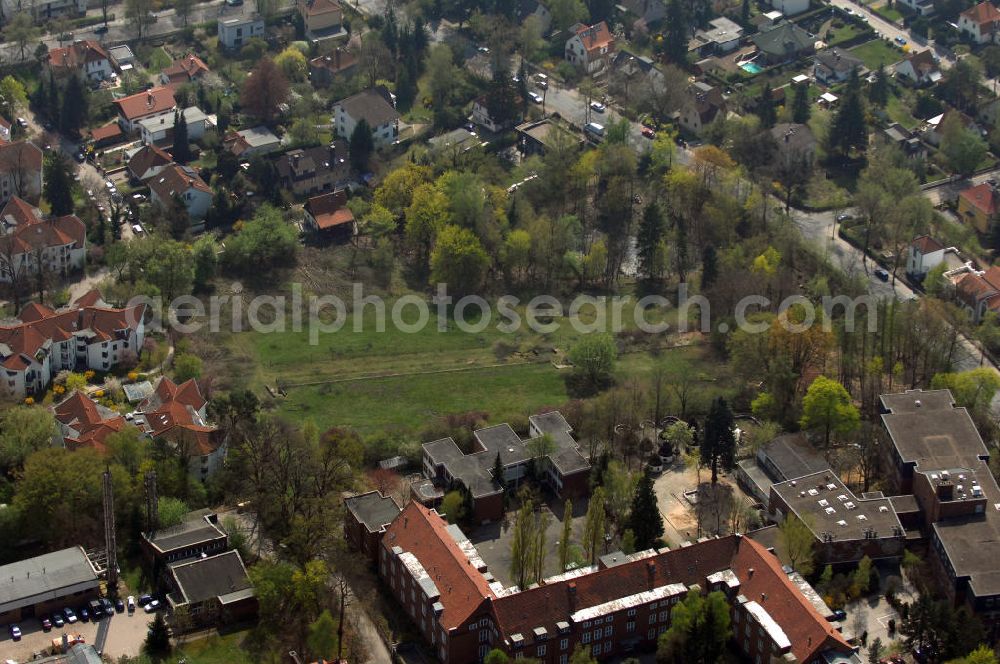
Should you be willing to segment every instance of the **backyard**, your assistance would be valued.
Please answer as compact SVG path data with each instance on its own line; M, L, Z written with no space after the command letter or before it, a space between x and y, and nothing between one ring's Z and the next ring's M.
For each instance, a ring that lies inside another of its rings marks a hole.
M869 70L875 71L881 66L887 66L901 60L903 56L899 49L882 39L874 39L865 43L850 49L851 53L860 59Z

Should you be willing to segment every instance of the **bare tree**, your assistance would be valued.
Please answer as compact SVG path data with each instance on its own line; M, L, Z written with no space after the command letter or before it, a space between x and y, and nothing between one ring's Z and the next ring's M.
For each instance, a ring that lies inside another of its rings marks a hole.
M3 281L7 283L7 288L10 297L13 302L15 312L20 311L23 297L29 274L29 264L25 255L17 247L10 236L0 237L0 273Z
M125 16L131 26L135 29L136 35L136 39L141 40L147 32L149 27L155 19L152 14L153 4L153 0L126 0L125 7Z
M361 66L368 80L368 87L374 87L379 78L384 76L391 62L391 54L376 32L370 31L361 38L360 55Z

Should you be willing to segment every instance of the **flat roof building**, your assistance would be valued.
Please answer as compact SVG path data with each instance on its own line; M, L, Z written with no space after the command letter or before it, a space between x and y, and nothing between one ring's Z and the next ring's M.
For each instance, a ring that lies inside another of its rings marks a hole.
M257 611L257 600L239 552L232 550L220 554L171 564L168 569L168 582L173 591L166 596L172 610L186 607L192 619L192 626L213 625L242 621L254 617Z
M204 555L211 555L225 551L228 546L228 536L218 525L218 516L206 510L188 513L182 523L166 528L142 534L142 548L155 563L171 563Z
M399 513L401 509L394 499L383 495L378 490L345 498L344 502L349 518L345 517L345 538L357 549L365 554L374 562L376 558L380 537Z
M16 623L24 618L42 614L69 604L77 605L96 596L99 589L98 573L81 546L77 546L0 566L0 623Z

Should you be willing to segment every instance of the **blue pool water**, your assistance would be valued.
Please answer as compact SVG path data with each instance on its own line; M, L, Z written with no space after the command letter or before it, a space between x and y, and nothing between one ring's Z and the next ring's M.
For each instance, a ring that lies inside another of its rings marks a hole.
M743 69L749 73L755 75L763 71L763 68L753 62L747 62L740 65L742 69Z

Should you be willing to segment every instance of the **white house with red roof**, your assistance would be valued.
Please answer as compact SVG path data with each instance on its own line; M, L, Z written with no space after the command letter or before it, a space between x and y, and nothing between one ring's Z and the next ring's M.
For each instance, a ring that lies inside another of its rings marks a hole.
M959 17L958 26L960 31L980 45L997 41L997 35L1000 30L1000 11L990 2L984 1L962 12Z
M58 310L34 303L25 306L18 319L0 324L0 389L18 399L43 392L58 372L65 370L81 370L108 371L120 363L136 361L143 342L145 305L122 308L111 308L93 291L68 307Z
M142 431L152 438L162 438L182 448L189 461L189 473L203 481L221 467L225 460L227 447L217 428L207 421L207 401L203 396L196 381L192 378L178 385L166 377L161 377L152 395L142 401L133 416L133 420Z
M603 21L592 26L578 24L570 30L575 34L567 40L565 47L565 60L592 74L606 67L614 53L615 41L606 22Z
M85 80L94 81L101 81L110 77L114 72L109 53L100 43L92 40L76 41L68 46L52 49L48 53L48 66L57 75L67 75L75 72L80 74Z
M126 133L132 133L138 131L138 123L142 120L167 115L172 115L177 108L172 89L168 87L158 87L119 99L113 101L117 107L119 124Z
M175 90L180 86L199 79L211 71L206 63L194 53L189 53L176 61L160 72L160 80L162 85L170 87Z
M41 211L15 196L9 200L0 212L0 283L16 283L42 271L62 276L83 268L86 254L86 226L77 216L69 215L44 219Z
M200 221L204 219L211 204L213 196L212 188L190 167L172 163L166 166L148 181L150 192L150 200L155 204L167 207L175 196L181 200L191 220Z
M919 279L925 277L929 271L941 264L947 262L951 263L951 267L957 267L963 263L956 247L947 247L933 237L923 234L912 241L909 248L906 266L907 274Z

